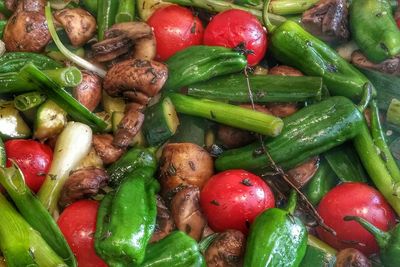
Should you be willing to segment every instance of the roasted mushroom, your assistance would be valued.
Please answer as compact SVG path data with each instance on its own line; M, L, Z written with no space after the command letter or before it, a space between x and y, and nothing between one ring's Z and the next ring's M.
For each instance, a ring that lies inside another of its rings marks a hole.
M352 248L346 248L348 249L341 250L336 256L336 260L335 267L372 267L371 263L368 259L363 253L356 249Z
M99 62L105 62L113 60L125 54L129 54L129 57L137 59L152 60L156 54L156 45L153 32L150 26L143 22L127 22L123 23L119 23L114 25L105 32L105 40L97 43L92 46L93 54L94 59Z
M242 266L242 262L245 248L245 237L243 233L237 230L227 230L217 236L210 246L206 249L205 256L206 262L208 267L237 267Z
M347 0L321 0L312 8L303 13L302 22L305 28L314 35L318 36L322 39L328 42L344 42L348 40L350 35L348 28L348 15Z
M113 145L123 148L128 146L131 144L132 140L136 135L139 131L144 121L144 115L141 111L145 108L141 105L136 103L130 103L126 105L126 106L123 118L119 124L113 140Z
M303 76L303 73L300 71L292 67L284 65L278 65L280 66L276 66L270 69L268 73L270 75L289 76Z
M7 51L17 51L40 52L42 51L51 39L42 7L39 1L21 1L17 10L9 19L4 30L3 39ZM26 3L26 10L25 8L24 2L33 3L32 5ZM34 10L36 11L29 11Z
M388 59L380 63L374 63L368 60L366 56L365 56L359 51L354 51L351 56L351 63L358 67L370 69L389 74L398 75L400 75L400 56Z
M293 114L298 111L298 108L296 103L268 103L266 106L272 115L282 118L287 117Z
M151 243L156 242L164 238L165 237L174 230L175 225L172 217L168 208L166 207L164 202L161 196L157 195L157 214L155 230L151 239L149 242Z
M72 203L78 200L96 195L99 191L99 189L105 186L108 180L108 176L105 170L99 168L89 167L87 168L81 169L71 173L68 179L64 185L61 194L59 202L59 206L63 208Z
M95 150L98 155L102 160L104 164L110 164L118 160L124 152L124 149L123 149L116 147L112 144L113 140L113 136L109 134L96 134L98 135L93 135L93 146Z
M100 77L93 73L82 69L82 82L77 86L73 90L73 96L82 104L91 111L92 111L97 107L101 100L102 92L102 82Z
M320 158L316 157L294 168L287 171L287 174L290 181L298 188L302 188L315 174L318 169L319 163L319 159Z
M87 11L81 8L67 8L61 10L54 13L54 17L59 24L63 27L67 34L72 45L77 47L81 46L85 44L95 35L96 29L96 19Z
M160 180L163 196L168 197L177 187L188 186L196 186L201 189L209 178L213 175L214 168L212 159L208 152L198 145L191 143L170 143L164 147L160 161Z
M200 191L198 187L187 187L176 194L173 198L171 204L171 211L176 227L180 230L186 233L194 239L199 241L202 236L205 227L207 223L204 215L201 211L199 201L200 195Z

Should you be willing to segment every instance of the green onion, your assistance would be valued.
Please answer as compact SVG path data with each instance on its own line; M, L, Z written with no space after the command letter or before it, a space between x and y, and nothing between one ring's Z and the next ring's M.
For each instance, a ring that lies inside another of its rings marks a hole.
M57 212L57 207L62 188L68 178L70 173L90 151L92 139L92 131L87 125L76 122L69 122L59 136L57 140L50 169L42 186L38 193L38 197L41 202L48 210L54 216Z
M48 3L48 4L45 8L45 12L47 24L52 38L58 48L63 55L77 65L83 68L93 72L104 78L106 74L106 71L96 66L82 58L76 55L71 52L63 45L58 36L53 22L53 19L51 11L50 3Z
M66 68L49 70L44 70L43 72L51 79L55 82L63 87L74 87L78 85L82 82L82 74L80 70L78 68L74 67L70 67Z
M394 98L391 102L387 111L387 122L397 126L400 126L400 102L399 100Z
M115 19L115 21L116 23L127 22L133 21L135 17L135 2L137 1L131 0L121 0L119 1L118 10Z
M274 0L276 1L271 1L271 3L269 7L269 12L270 12L277 15L290 15L302 13L310 8L320 1L318 0Z
M242 129L269 136L278 136L283 127L283 121L279 118L275 117L271 115L238 106L228 104L205 99L198 99L179 94L172 93L168 95L172 101L175 107L177 112L190 115L206 118L223 124Z
M15 165L9 168L0 168L0 182L14 202L17 208L26 221L36 230L37 230L50 247L71 266L76 266L75 258L63 235L54 220L38 199L34 196L29 187L25 183L22 172Z
M104 39L105 31L115 23L115 19L116 17L119 4L118 3L122 1L108 0L98 0L97 9L97 16L98 36L98 40L101 41Z
M16 108L20 111L26 111L39 106L41 104L46 100L46 96L45 95L38 92L29 92L31 93L27 93L20 95L19 95L14 98L14 102L15 108Z
M69 114L74 120L85 123L95 129L100 131L104 130L107 126L106 122L105 122L90 111L73 97L59 85L52 80L43 72L39 70L36 66L30 63L21 69L20 74L20 78L25 81L34 84L35 88L44 94L50 99L52 100Z

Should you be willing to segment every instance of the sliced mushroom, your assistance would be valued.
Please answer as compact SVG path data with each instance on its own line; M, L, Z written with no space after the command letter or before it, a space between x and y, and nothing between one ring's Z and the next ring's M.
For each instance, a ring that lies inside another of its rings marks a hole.
M152 237L149 242L151 243L156 242L164 238L165 237L175 229L174 221L169 210L166 206L161 196L157 195L157 213L156 224L154 232Z
M108 179L108 175L104 169L90 167L88 168L81 169L72 173L64 185L62 190L59 202L60 207L65 207L70 204L78 200L96 195L99 191L100 188L104 187L107 183Z
M23 11L19 12L15 12L8 21L4 30L3 39L6 46L7 51L41 52L45 47L51 39L51 37L47 27L46 20L43 12L34 12Z
M73 89L73 96L82 104L91 111L92 111L97 107L101 100L102 96L102 82L100 77L93 73L82 69L82 82L78 86Z
M242 262L245 249L245 244L246 240L244 234L237 230L227 230L217 236L210 246L206 249L205 256L206 262L208 267L238 267L242 266Z
M303 73L300 71L292 67L284 65L278 65L280 66L276 66L270 69L268 73L270 75L289 76L303 76Z
M104 164L110 164L118 160L124 152L124 149L123 149L116 147L112 144L113 140L113 136L109 134L96 134L98 135L93 135L93 146L96 152L102 160Z
M288 171L287 172L288 177L291 182L298 188L302 188L315 174L318 169L319 163L319 159L320 158L316 157Z
M81 8L67 8L56 12L53 17L60 23L65 30L67 34L72 45L78 47L83 45L91 39L95 35L96 29L96 19L87 11Z
M400 56L388 59L380 63L374 63L370 61L359 51L354 51L352 54L351 59L351 63L358 67L370 69L389 74L398 75L400 75Z
M184 186L189 186L191 185L199 187L201 189L209 178L213 175L214 169L212 157L210 156L208 152L198 145L191 143L170 143L164 147L160 161L160 180L163 196L166 197L170 195L176 188Z
M156 52L155 40L152 29L149 25L143 22L127 22L123 23L119 23L114 25L105 32L105 40L92 45L93 55L96 60L100 62L104 62L113 60L122 55L130 52L133 50L132 55L131 53L132 58L148 60L154 59Z
M314 35L318 36L322 39L328 42L344 42L348 40L350 35L348 28L348 15L347 0L321 0L312 8L303 13L302 20L304 27Z
M194 239L199 241L202 235L204 229L207 223L204 215L201 211L199 201L200 195L200 191L198 187L187 187L176 194L173 198L171 204L171 211L176 227L180 230L186 233Z
M136 135L139 131L144 121L144 115L141 111L145 108L141 105L136 103L131 103L126 105L124 115L121 121L118 126L117 130L114 137L113 144L118 147L123 148L127 147L131 144L132 140Z
M251 132L225 125L219 125L217 134L219 139L224 147L229 149L234 148L240 147L248 144L254 141L256 136ZM254 108L258 111L263 112L267 114L272 114L269 110L263 106L259 105L255 105ZM251 105L239 105L245 108L251 109L254 107Z
M356 249L352 248L346 248L348 249L341 250L336 256L336 260L335 267L371 267L372 265L370 261L368 259L363 253Z

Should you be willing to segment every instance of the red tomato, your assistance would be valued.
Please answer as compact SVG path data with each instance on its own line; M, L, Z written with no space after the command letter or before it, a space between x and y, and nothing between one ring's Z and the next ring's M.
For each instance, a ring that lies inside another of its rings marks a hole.
M254 53L247 56L248 64L252 66L258 64L264 56L267 49L267 36L262 26L255 16L245 11L233 9L231 9L216 15L207 26L204 33L204 44L214 46L221 46L233 48L244 42L246 50L250 50Z
M80 200L72 204L65 209L60 216L57 223L76 257L79 267L107 267L107 264L95 253L94 244L94 235L96 228L97 213L99 206L98 202L90 200Z
M204 28L200 20L192 14L192 13L189 9L175 5L171 5L166 7L156 10L148 20L148 24L153 28L156 40L157 52L156 58L159 60L164 61L177 52L190 46L202 44Z
M201 192L200 201L201 207L207 217L209 225L214 231L220 232L229 229L236 229L241 231L246 234L250 225L253 221L255 217L265 210L275 206L275 201L273 193L267 184L259 177L249 172L242 170L228 170L212 176L207 182Z
M343 220L344 217L350 215L362 217L382 230L386 231L395 225L395 214L389 205L378 191L371 187L363 183L348 182L337 186L327 193L318 206L318 211L326 224L336 231L337 235L336 237L321 228L317 228L318 235L324 241L339 250L346 248L355 248L368 255L379 252L379 249L374 237L357 223L353 221L348 222ZM355 242L364 244L360 245Z
M45 176L49 170L51 163L53 155L52 149L48 146L39 142L32 140L9 140L5 142L5 147L7 158L7 167L10 167L12 164L10 160L11 159L15 161L23 173L27 185L32 191L37 192L40 188L45 179Z

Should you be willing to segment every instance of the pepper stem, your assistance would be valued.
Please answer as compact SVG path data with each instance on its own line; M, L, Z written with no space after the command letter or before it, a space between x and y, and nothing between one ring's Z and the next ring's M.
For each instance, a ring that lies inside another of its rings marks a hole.
M215 240L218 236L219 235L217 232L206 237L199 242L199 247L201 252L204 254L209 247Z
M353 221L353 220L357 222L364 228L374 236L380 248L386 247L390 238L390 234L381 230L369 222L364 219L360 217L354 216L345 216L344 219L346 221Z
M262 12L262 16L265 27L266 26L269 33L273 33L276 28L276 26L271 23L269 19L269 14L268 12L271 1L272 0L265 0Z
M293 189L290 193L287 204L286 205L285 210L289 212L289 213L293 215L297 205L297 192L294 190Z

